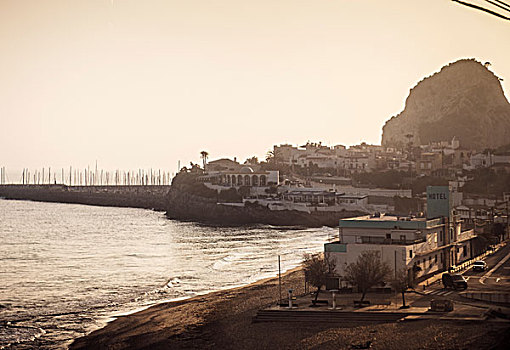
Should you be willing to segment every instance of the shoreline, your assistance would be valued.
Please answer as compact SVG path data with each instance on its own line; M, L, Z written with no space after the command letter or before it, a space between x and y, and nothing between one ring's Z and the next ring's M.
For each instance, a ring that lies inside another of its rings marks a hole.
M147 305L136 308L129 311L118 313L112 314L109 316L105 316L107 319L103 326L95 330L101 329L105 327L110 323L121 317L127 317L134 314L145 311L150 308L161 304L174 303L184 303L188 301L192 302L194 298L204 297L210 294L218 293L224 291L233 291L244 288L252 286L256 286L263 283L270 282L275 279L278 280L278 275L275 276L262 278L259 280L245 284L236 285L221 289L200 293L190 296L177 297L172 299L166 299L159 301L154 302ZM284 270L281 275L282 279L288 274L303 270L303 266L297 266L288 270Z
M145 337L146 333L132 333L127 330L135 325L152 326L145 323L165 312L176 313L179 321L185 321L179 325L175 321L168 337L177 338L185 333L188 328L200 327L210 315L206 312L202 315L204 319L195 315L182 315L182 313L187 314L191 311L195 314L197 307L201 310L204 303L228 301L231 296L243 295L249 291L254 290L278 287L278 275L271 277L267 277L249 284L232 287L189 297L163 301L111 317L103 326L82 337L74 339L69 345L69 349L108 348L112 347L129 348L142 348L138 346L133 346L126 342L127 339ZM282 273L282 297L286 286L304 278L302 266L297 266ZM278 300L278 294L270 296L265 293L260 300L265 299L264 303L257 306L268 305ZM300 288L293 285L295 290ZM158 344L151 344L157 348ZM209 311L218 311L213 308ZM305 287L301 285L302 292Z
M258 310L278 302L278 276L263 279L244 286L231 288L196 296L183 300L156 304L144 310L119 317L102 328L74 340L69 349L237 349L262 349L266 348L305 349L311 348L332 349L351 349L353 344L359 344L370 340L377 341L377 349L410 349L437 348L460 349L470 348L485 349L504 349L508 339L508 324L499 322L473 323L458 323L451 321L423 320L411 322L401 322L357 324L347 322L343 324L284 322L268 322L252 323L253 318ZM296 295L304 295L304 275L302 265L282 273L282 297L286 299L286 289L293 288Z

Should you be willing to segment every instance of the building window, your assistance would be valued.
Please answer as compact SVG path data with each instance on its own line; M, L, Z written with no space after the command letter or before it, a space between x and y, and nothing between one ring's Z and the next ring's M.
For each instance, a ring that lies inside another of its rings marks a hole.
M409 252L409 258L412 258L413 257L413 253L411 249Z
M435 256L435 262L436 264L438 260L437 257L437 253Z
M463 256L466 257L467 255L467 247L465 246L463 246Z

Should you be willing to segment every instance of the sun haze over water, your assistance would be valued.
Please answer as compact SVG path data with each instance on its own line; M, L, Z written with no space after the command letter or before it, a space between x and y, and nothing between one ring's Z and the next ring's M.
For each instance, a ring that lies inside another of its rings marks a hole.
M2 47L0 58L0 163L10 169L29 167L84 167L98 161L102 168L133 168L150 167L176 170L178 159L185 165L190 161L199 162L200 150L208 150L211 159L227 156L241 160L254 155L261 157L275 144L287 142L297 144L311 140L334 144L379 143L383 122L401 111L409 90L420 80L459 58L474 58L492 63L491 69L502 78L507 97L510 78L510 23L446 0L416 1L354 1L350 0L280 1L240 1L228 0L206 1L16 1L0 2L0 40Z

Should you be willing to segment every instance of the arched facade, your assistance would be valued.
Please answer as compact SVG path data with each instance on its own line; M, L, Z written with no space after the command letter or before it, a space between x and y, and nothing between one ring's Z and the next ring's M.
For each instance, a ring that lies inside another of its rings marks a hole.
M262 171L256 173L252 171L251 173L242 172L222 173L217 175L216 179L215 184L219 184L225 186L237 187L242 186L265 187L270 186L268 185L278 184L278 172L266 172Z

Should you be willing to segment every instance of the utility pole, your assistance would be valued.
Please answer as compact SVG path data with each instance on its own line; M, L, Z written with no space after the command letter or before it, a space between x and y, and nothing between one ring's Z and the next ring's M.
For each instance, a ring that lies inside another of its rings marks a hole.
M395 248L394 253L394 269L395 279L397 279L397 251Z
M278 255L278 266L279 290L279 306L280 306L282 302L281 289L281 270L280 259L280 255Z
M510 229L510 223L509 210L510 194L509 195L507 198L506 205L507 227L506 228L506 236L508 237L510 233L509 231Z

